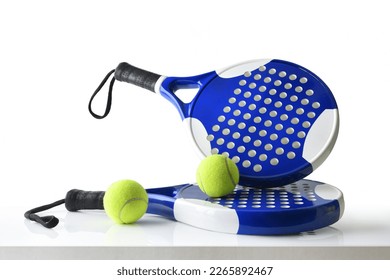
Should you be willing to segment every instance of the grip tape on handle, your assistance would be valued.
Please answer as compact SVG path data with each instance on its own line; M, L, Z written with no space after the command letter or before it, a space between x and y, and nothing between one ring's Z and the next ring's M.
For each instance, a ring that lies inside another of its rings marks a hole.
M85 191L74 189L69 191L66 195L65 202L65 206L68 211L75 211L87 209L94 210L104 210L103 202L103 198L106 192L102 191Z
M154 88L156 83L161 76L157 74L135 67L125 62L121 62L115 70L115 78L116 80L125 82L136 85L149 90L155 92Z

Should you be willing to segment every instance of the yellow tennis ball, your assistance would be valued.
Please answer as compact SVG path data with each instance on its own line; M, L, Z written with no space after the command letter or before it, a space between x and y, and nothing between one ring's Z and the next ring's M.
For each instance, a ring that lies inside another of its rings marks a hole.
M201 190L209 196L212 197L219 197L224 196L232 192L237 184L239 180L239 173L238 169L236 165L232 160L225 156L216 154L209 156L202 160L197 170L196 177L197 182Z
M105 211L110 218L114 221L119 224L130 224L135 222L142 217L145 213L147 209L148 205L148 196L144 188L138 183L134 181L130 180L121 180L112 184L107 190L105 194L103 199L103 203Z

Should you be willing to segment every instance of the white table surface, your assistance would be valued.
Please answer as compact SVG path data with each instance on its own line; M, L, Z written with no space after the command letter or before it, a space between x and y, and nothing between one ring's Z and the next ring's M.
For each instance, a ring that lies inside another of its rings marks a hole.
M389 211L361 212L352 213L347 210L341 220L329 227L310 232L286 236L255 236L218 233L204 230L152 215L146 214L143 218L133 225L118 225L112 222L103 211L91 211L69 212L59 207L49 212L59 218L60 222L54 229L47 229L33 222L24 219L23 214L26 210L21 208L1 209L0 223L2 227L0 242L0 258L100 258L106 256L113 258L142 258L169 257L176 258L183 254L182 248L191 247L195 249L192 255L188 251L184 254L190 258L221 257L234 258L249 253L248 258L333 258L390 258L390 220L388 216ZM235 255L228 256L232 251ZM222 254L216 253L219 249ZM159 254L158 247L162 250ZM98 248L97 252L92 250ZM215 252L210 254L210 250ZM164 256L168 251L168 256Z

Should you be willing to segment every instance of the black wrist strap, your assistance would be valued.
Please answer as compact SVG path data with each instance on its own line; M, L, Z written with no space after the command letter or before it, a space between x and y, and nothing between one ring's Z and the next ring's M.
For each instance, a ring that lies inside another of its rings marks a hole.
M34 208L26 212L24 215L25 218L38 223L47 228L52 228L56 226L59 222L58 218L54 216L50 215L51 216L45 216L41 217L36 214L36 213L51 209L52 208L60 205L65 203L65 199L62 199L57 201L50 204Z
M92 111L92 104L93 100L98 93L105 84L109 78L115 71L115 68L108 73L95 91L91 97L88 108L91 115L96 118L98 119L102 119L106 117L109 113L111 108L112 100L112 93L113 87L115 80L115 75L112 79L110 83L109 88L107 99L107 102L105 111L103 115L98 115Z

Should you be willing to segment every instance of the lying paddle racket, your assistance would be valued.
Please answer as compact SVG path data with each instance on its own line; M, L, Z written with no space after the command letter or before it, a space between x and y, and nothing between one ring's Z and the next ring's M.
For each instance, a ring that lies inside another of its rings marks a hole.
M281 187L267 188L262 189L237 186L233 193L221 198L211 198L207 196L194 184L186 184L170 187L147 189L149 200L147 213L158 215L196 227L208 230L227 233L257 235L273 235L294 234L306 231L311 231L331 225L340 219L343 213L344 207L343 193L331 185L309 180L301 180L295 183ZM65 199L61 201L69 211L76 211L86 209L104 209L103 202L104 192L89 192L78 190L71 190L67 194ZM33 210L26 212L25 217L32 220L30 215L35 215ZM44 211L60 204L54 204L38 211ZM54 216L48 216L44 220L53 220Z
M337 104L330 90L320 78L308 70L298 65L280 60L255 60L193 77L166 77L137 68L126 63L122 63L108 74L93 95L89 104L90 113L97 118L104 118L110 112L112 88L115 80L127 82L160 94L175 105L188 129L196 146L203 156L214 154L223 154L231 158L238 166L240 173L240 185L262 187L282 186L296 181L305 177L322 164L332 150L337 138L339 123ZM111 81L106 111L103 116L96 115L91 108L92 100L113 72L116 76ZM198 92L191 102L185 103L174 94L178 89L198 88Z

